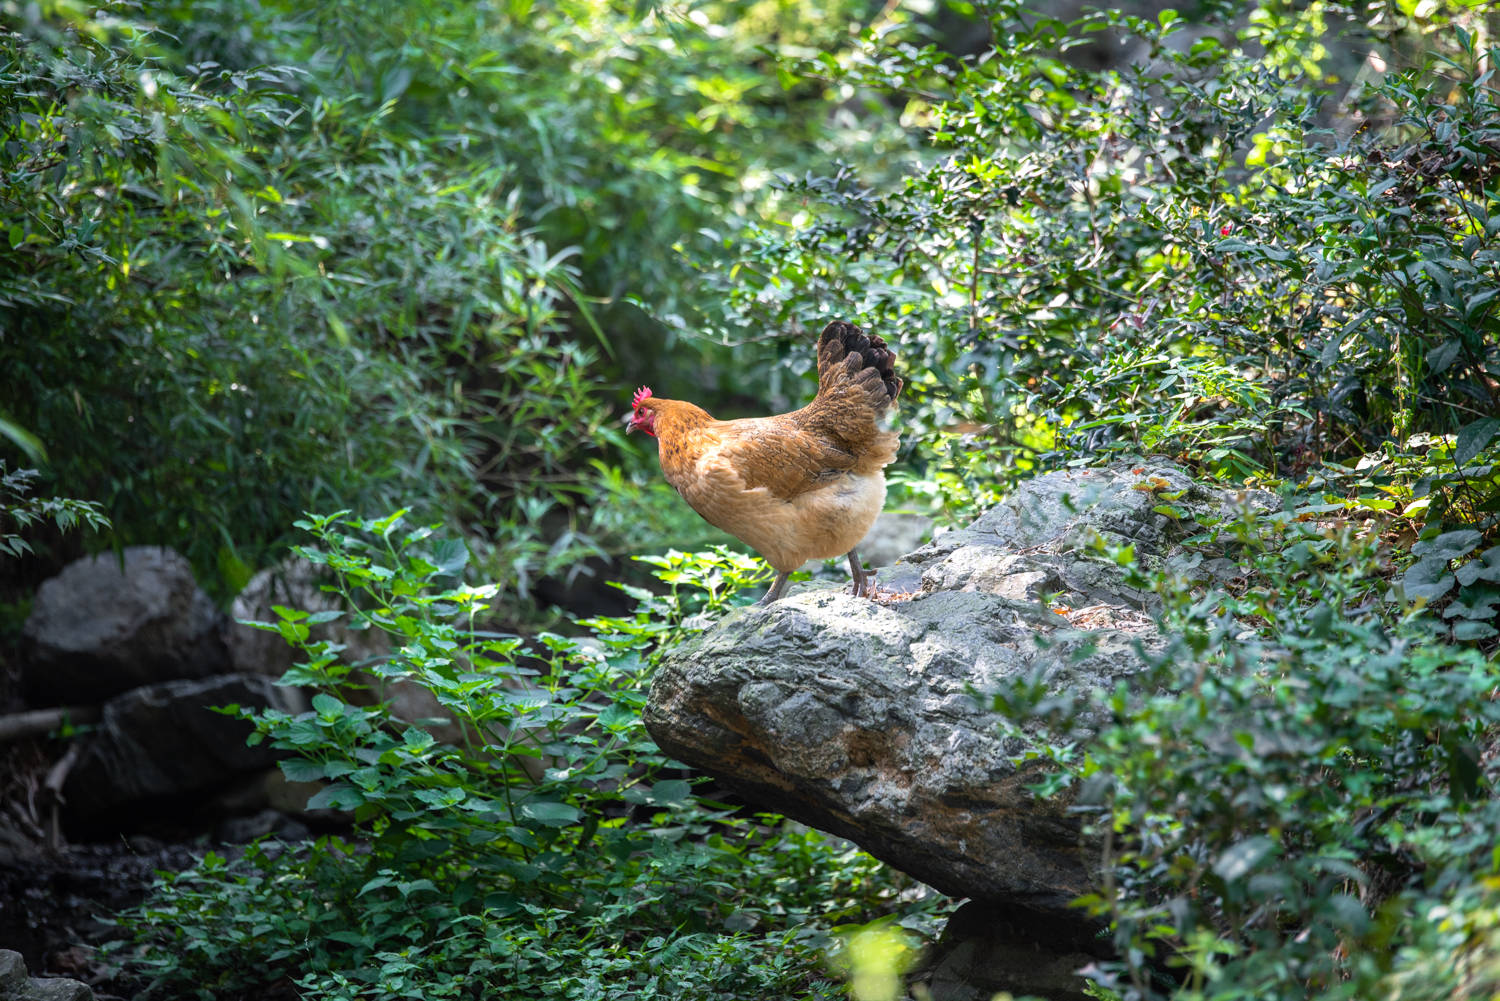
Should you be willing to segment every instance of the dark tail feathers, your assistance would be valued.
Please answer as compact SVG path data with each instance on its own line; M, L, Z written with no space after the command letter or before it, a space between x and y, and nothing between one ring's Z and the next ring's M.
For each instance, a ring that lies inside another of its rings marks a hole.
M857 325L836 319L826 326L819 340L818 365L820 385L826 383L831 367L841 364L849 376L856 381L869 384L873 396L878 397L883 393L884 399L879 401L883 406L894 402L903 385L903 381L894 371L895 356L880 336L867 336ZM876 377L880 388L876 391Z

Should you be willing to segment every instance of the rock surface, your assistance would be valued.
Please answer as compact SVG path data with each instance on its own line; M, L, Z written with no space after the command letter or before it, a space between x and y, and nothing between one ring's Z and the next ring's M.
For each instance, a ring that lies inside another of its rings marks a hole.
M1058 805L1033 803L1023 787L1040 775L1010 763L1023 745L1002 735L997 717L969 694L1041 670L1055 687L1096 686L1138 670L1128 636L1067 630L1054 614L995 594L936 591L890 607L838 593L804 591L763 610L736 613L671 657L657 673L645 721L659 744L671 755L722 778L751 800L849 840L945 893L1057 910L1091 886L1074 823ZM1032 638L1049 633L1053 645L1043 650Z
M1033 602L1044 600L1072 609L1068 619L1078 625L1077 611L1096 605L1117 626L1140 618L1111 610L1156 608L1156 597L1127 586L1120 566L1094 549L1096 544L1133 547L1137 560L1148 569L1168 568L1202 580L1224 580L1238 569L1228 560L1201 561L1198 556L1173 552L1173 544L1199 530L1196 518L1233 519L1241 510L1272 511L1279 504L1272 494L1232 489L1209 489L1195 483L1178 467L1155 460L1148 462L1121 462L1107 467L1056 472L1028 481L966 528L942 534L931 543L905 556L878 577L882 588L900 592L977 591Z
M24 960L20 953L0 948L0 1001L93 1001L95 995L88 985L80 981L61 978L30 978Z
M188 562L173 550L145 546L126 548L121 557L106 553L74 562L39 588L23 633L22 681L31 705L95 702L135 687L172 679L205 677L227 670L227 655L220 635L221 617L206 594L197 585Z
M292 710L285 691L261 676L223 675L208 679L177 681L139 688L106 703L98 730L90 737L76 766L70 772L62 793L69 815L75 818L89 818L134 801L165 800L217 791L234 778L272 766L276 755L265 746L246 747L249 723L210 711L207 707L234 704Z
M1037 801L1025 789L1040 773L1014 759L1024 744L982 697L1008 679L1039 677L1053 693L1112 686L1139 671L1138 645L1153 646L1157 635L1148 613L1153 597L1126 586L1122 569L1095 543L1130 544L1147 565L1177 559L1170 544L1195 530L1193 514L1231 515L1238 503L1270 501L1197 488L1180 469L1154 461L1056 473L1033 479L966 529L947 533L879 573L881 600L855 599L830 587L804 587L770 607L738 610L670 655L656 675L646 713L647 727L666 752L719 778L755 802L845 838L949 895L983 901L1019 925L1044 921L1060 943L1091 944L1095 931L1069 903L1094 887L1093 850L1080 842L1080 827L1059 801Z

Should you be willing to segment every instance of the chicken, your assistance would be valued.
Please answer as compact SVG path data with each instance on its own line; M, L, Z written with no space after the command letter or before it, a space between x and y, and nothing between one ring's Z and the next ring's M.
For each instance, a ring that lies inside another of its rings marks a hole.
M855 596L869 593L873 574L862 571L855 548L881 511L886 491L883 468L894 460L900 438L877 423L896 398L904 382L893 371L894 356L880 337L868 337L854 324L835 320L824 329L818 344L818 391L813 401L801 410L769 417L719 421L693 403L654 397L647 386L636 392L628 428L656 437L664 477L702 518L749 545L764 557L778 575L760 604L767 605L783 596L790 574L808 560L848 555Z

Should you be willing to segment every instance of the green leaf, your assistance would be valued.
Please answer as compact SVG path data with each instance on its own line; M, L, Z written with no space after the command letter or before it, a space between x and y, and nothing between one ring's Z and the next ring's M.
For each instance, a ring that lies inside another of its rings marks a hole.
M394 879L388 875L379 875L366 882L361 888L356 895L358 897L370 892L394 884Z
M1457 434L1453 457L1454 462L1461 466L1467 464L1485 449L1500 429L1500 418L1486 417L1474 421L1464 426Z
M423 878L411 881L399 882L394 884L403 897L407 897L415 893L428 892L437 893L437 888L433 881L429 879Z
M322 790L309 799L306 808L310 810L324 809L339 810L352 810L366 803L365 797L353 787L344 783L337 783Z
M0 435L8 439L25 453L29 461L37 463L47 462L47 451L40 439L4 415L0 413Z
M423 751L434 746L437 740L430 732L417 727L408 727L402 734L402 740L405 747L411 751Z
M1333 893L1324 901L1321 908L1333 926L1339 928L1349 935L1358 936L1364 933L1370 922L1369 914L1356 897L1343 893Z
M1500 545L1485 551L1458 568L1455 575L1460 584L1467 587L1482 579L1491 582L1500 583Z
M1500 634L1499 630L1489 623L1470 620L1465 620L1455 624L1453 628L1453 634L1456 640L1463 642L1472 642L1490 639Z
M1477 311L1500 293L1500 288L1489 288L1469 298L1465 304L1465 318L1472 318Z
M572 805L556 801L532 800L522 804L520 812L524 816L545 826L554 827L565 827L576 823L581 817L580 811Z
M468 548L462 540L450 539L437 542L432 550L438 573L449 576L459 576L469 562L470 554Z
M1478 593L1466 591L1460 593L1459 597L1444 610L1444 617L1449 619L1461 617L1466 619L1486 621L1496 618L1496 604L1500 602L1500 590L1493 588L1486 588Z
M597 718L600 725L612 730L627 729L635 725L639 719L639 714L630 708L619 703L612 703L600 712Z
M1481 533L1472 529L1459 529L1441 533L1432 539L1419 541L1412 546L1413 555L1425 556L1450 561L1467 555L1484 539Z
M1227 882L1232 882L1247 876L1263 858L1274 850L1276 844L1268 837L1256 835L1238 842L1220 854L1213 867L1214 872Z
M291 782L306 782L319 781L326 777L323 763L303 758L291 758L280 761L279 765L285 777Z
M507 892L497 892L486 895L482 904L490 917L499 919L512 916L521 910L521 900L515 893Z
M320 692L312 697L311 702L312 707L319 716L326 718L336 718L341 716L345 713L346 707L344 703L337 698L327 693Z
M1435 374L1440 374L1450 368L1462 347L1462 341L1456 338L1445 342L1427 354L1426 359L1430 371Z
M1423 558L1412 565L1403 576L1402 585L1408 599L1425 599L1430 603L1444 595L1456 585L1455 576L1448 570L1448 559L1429 556Z
M1475 744L1466 740L1451 738L1444 741L1444 749L1447 753L1447 761L1451 794L1456 801L1463 802L1473 799L1479 792L1483 773L1480 762L1481 752Z
M662 780L653 784L650 791L650 800L657 805L672 807L679 807L687 805L692 800L692 786L687 780Z

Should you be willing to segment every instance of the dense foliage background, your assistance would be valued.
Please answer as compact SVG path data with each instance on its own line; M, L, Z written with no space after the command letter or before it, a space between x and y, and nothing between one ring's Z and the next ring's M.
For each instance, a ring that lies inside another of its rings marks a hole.
M812 391L809 337L830 315L852 316L898 345L909 388L895 502L958 522L1034 471L1132 454L1168 454L1201 475L1281 492L1284 514L1202 526L1193 546L1241 564L1243 585L1214 591L1188 573L1136 568L1162 596L1173 648L1152 667L1158 696L1103 693L1113 726L1082 749L1068 740L1069 709L1025 686L992 696L1008 716L1052 724L1033 752L1055 766L1038 795L1069 793L1110 847L1108 888L1086 903L1109 921L1120 958L1091 972L1100 998L1491 998L1500 987L1496 629L1500 595L1500 102L1495 75L1500 14L1461 0L1222 0L1099 11L1011 0L924 8L866 4L359 3L0 3L0 496L0 536L13 589L86 545L172 544L224 598L292 543L338 578L350 617L403 649L380 682L424 685L459 722L463 741L390 725L393 713L310 627L335 615L287 610L273 627L307 655L287 680L319 689L313 713L258 718L260 736L294 752L288 775L328 780L325 804L355 811L352 839L202 861L125 919L127 975L157 977L168 996L457 997L479 982L495 997L824 997L844 994L823 956L892 956L931 932L943 906L868 859L811 833L702 802L641 731L637 709L654 661L684 630L744 599L757 565L731 550L659 557L651 588L619 556L717 542L655 477L652 458L620 433L626 392L643 382L726 415L791 408ZM541 600L587 572L626 577L635 611L568 622ZM832 935L886 915L864 940ZM62 536L75 516L106 531Z
M645 15L604 5L222 4L9 7L3 58L7 233L0 246L0 303L6 310L0 381L6 426L67 492L103 501L123 542L172 541L227 595L284 545L299 511L348 505L369 511L416 503L464 533L522 599L538 575L572 567L584 553L626 540L600 503L615 482L589 460L618 464L620 393L643 378L684 392L730 384L726 354L684 337L700 314L720 311L716 293L685 280L683 258L762 204L770 167L793 168L845 145L879 156L887 143L909 144L896 128L829 124L830 105L817 90L783 91L773 77L775 53L756 50L770 23L799 52L839 37L850 14L761 5ZM626 495L638 512L630 527L661 520L661 504Z

